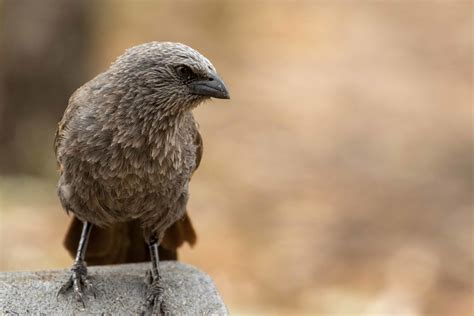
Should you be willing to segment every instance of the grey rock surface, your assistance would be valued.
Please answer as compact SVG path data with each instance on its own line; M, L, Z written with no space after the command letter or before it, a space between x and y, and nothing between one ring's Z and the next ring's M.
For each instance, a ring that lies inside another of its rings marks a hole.
M150 267L150 263L133 264L91 267L88 268L90 279L96 290L97 298L89 297L85 308L69 293L65 296L56 297L59 288L69 278L69 269L63 270L31 272L6 272L0 273L0 315L23 315L27 314L48 315L133 315L138 313L142 305L146 288L145 278L146 272ZM228 312L211 278L207 275L191 266L172 261L160 262L165 301L171 315L227 315Z

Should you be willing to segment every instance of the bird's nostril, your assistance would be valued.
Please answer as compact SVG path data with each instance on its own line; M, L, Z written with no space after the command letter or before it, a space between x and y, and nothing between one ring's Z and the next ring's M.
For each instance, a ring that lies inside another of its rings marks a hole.
M208 77L208 81L214 81L214 78L210 77L209 79Z

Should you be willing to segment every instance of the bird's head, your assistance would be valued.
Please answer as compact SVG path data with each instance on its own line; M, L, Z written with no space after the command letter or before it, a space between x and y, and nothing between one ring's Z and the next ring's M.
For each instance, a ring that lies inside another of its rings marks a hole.
M230 99L229 94L225 85L218 75L216 70L208 59L195 50L181 43L163 42L150 42L130 48L118 58L111 68L116 77L121 78L124 84L137 91L141 98L151 98L156 105L179 111L193 108L204 100L211 98Z

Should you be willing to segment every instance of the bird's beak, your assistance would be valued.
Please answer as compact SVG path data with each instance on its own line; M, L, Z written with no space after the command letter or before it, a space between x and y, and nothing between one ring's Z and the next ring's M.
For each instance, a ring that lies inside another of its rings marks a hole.
M225 85L221 79L216 75L214 75L209 78L205 80L194 81L188 84L192 94L196 95L207 96L222 99L230 99L228 91Z

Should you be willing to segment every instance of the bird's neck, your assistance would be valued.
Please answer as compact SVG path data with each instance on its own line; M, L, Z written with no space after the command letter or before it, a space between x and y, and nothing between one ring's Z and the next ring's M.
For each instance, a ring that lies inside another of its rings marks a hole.
M122 112L121 119L114 122L114 135L122 147L129 147L146 150L151 150L153 159L161 154L160 151L167 153L175 149L181 145L181 140L183 132L189 128L189 126L194 126L195 122L191 111L184 111L170 114L169 110L165 112L162 108L154 106L148 107L144 106L133 111Z
M162 94L153 93L141 91L136 87L130 87L123 83L118 83L119 88L112 91L121 91L123 92L107 99L112 101L108 102L105 111L108 115L105 115L105 125L112 127L114 137L114 141L120 143L121 147L139 149L144 151L151 150L154 159L159 153L156 151L163 151L166 153L180 145L181 132L187 129L185 126L195 124L190 108L187 104L182 104L174 98L164 98Z

